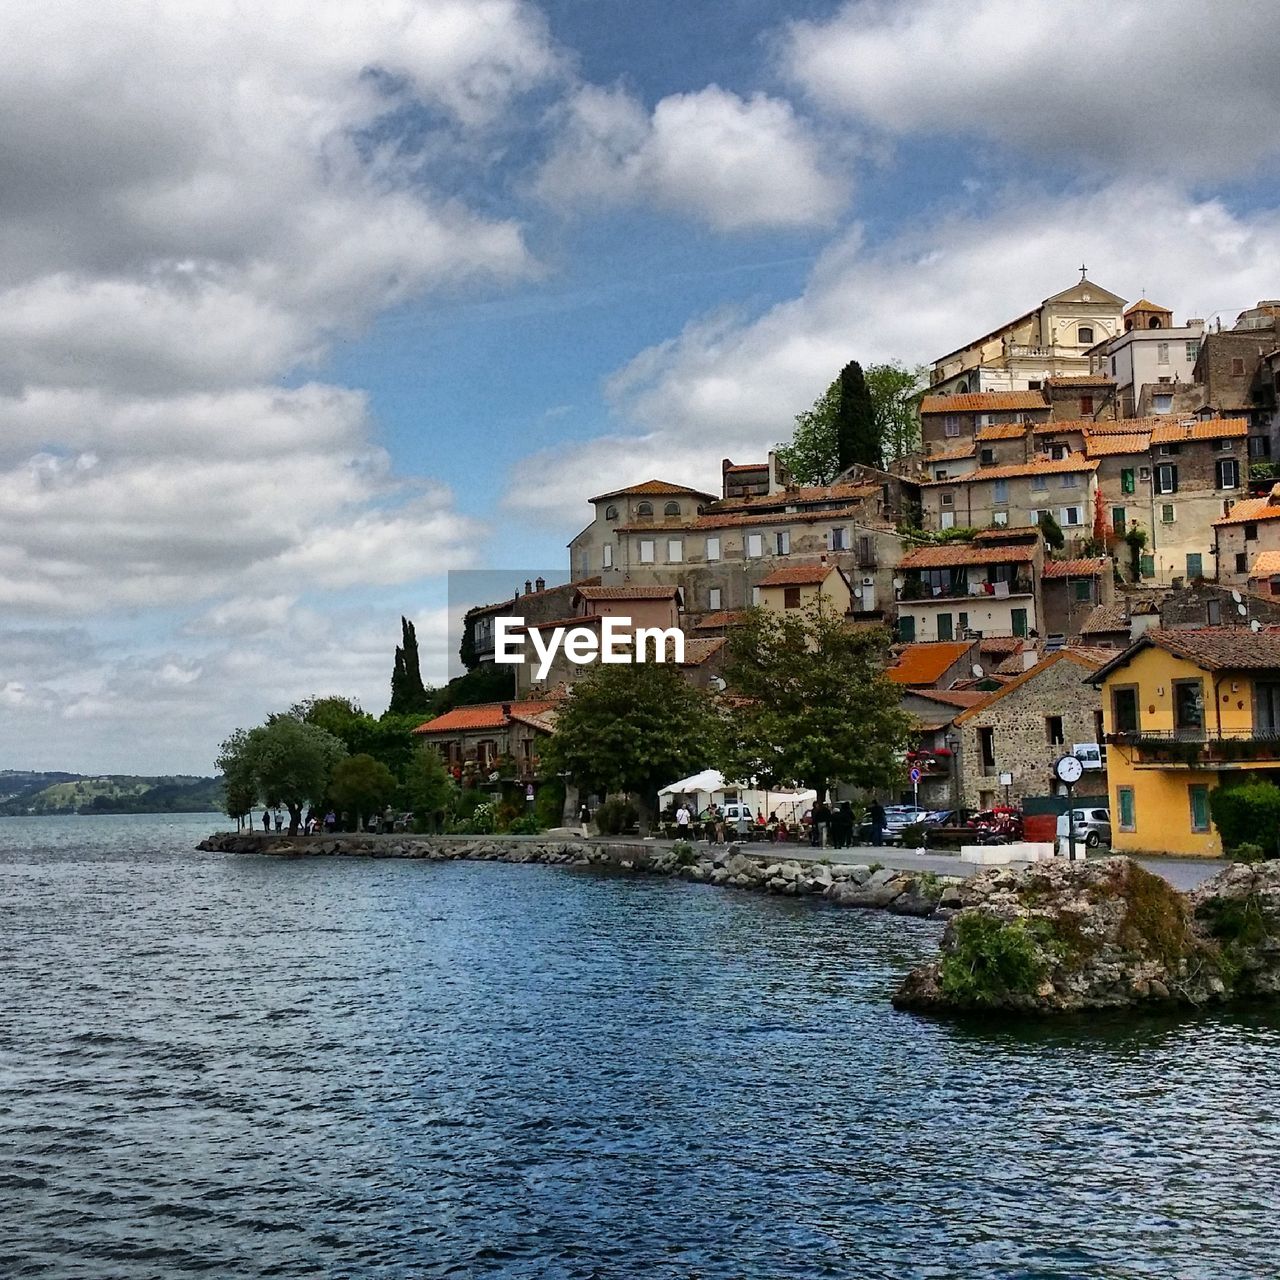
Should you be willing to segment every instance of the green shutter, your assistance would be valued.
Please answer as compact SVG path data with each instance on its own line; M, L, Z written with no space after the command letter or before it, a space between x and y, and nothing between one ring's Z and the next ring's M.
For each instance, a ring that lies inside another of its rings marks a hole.
M1122 469L1121 481L1122 479L1122 492L1128 494L1132 494L1136 492L1135 479L1135 471L1131 468Z
M949 613L940 613L937 617L937 629L939 641L951 641L953 638L953 616Z
M914 642L915 638L915 620L913 616L909 615L901 615L898 621L898 626L900 639L904 642Z
M1126 507L1112 507L1112 526L1115 536L1120 537L1124 536L1126 529Z
M1019 608L1011 611L1012 632L1015 637L1026 638L1028 633L1027 616L1027 610Z
M1119 825L1122 830L1132 830L1136 828L1134 795L1133 789L1126 787L1117 788L1117 795L1119 807Z
M1141 576L1150 578L1155 576L1154 559L1154 554L1143 554L1140 558L1140 570Z
M1189 787L1189 792L1192 830L1198 832L1207 832L1209 828L1209 812L1208 787L1201 785L1194 785Z
M1203 576L1202 557L1201 553L1188 553L1186 557L1186 574L1189 579L1199 578Z

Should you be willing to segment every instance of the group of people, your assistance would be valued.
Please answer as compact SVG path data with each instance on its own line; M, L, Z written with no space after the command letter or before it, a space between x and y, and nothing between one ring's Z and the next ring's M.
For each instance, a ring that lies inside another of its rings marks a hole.
M719 804L712 802L702 819L685 803L666 815L668 824L674 827L678 838L695 840L702 836L709 843L724 843L726 839L786 841L792 829L773 811L767 819L759 808L753 817L746 807L737 808L734 817L728 818ZM858 818L850 801L846 800L832 806L824 800L818 802L806 817L810 845L814 847L848 848L860 844ZM873 800L866 814L872 845L883 845L886 820L885 810L878 800Z

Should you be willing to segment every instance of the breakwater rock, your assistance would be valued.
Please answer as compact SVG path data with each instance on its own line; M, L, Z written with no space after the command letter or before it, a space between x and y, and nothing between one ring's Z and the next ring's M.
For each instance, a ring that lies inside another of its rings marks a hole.
M263 833L225 833L209 837L197 846L201 851L240 854L365 857L449 861L458 860L617 868L626 871L676 877L696 883L776 893L788 896L820 896L837 906L881 909L904 915L946 917L960 905L958 878L858 864L835 864L784 858L769 846L736 845L673 847L648 842L491 836L329 835L293 837Z
M1280 995L1280 863L1228 866L1188 896L1125 857L1079 863L1041 863L1024 870L992 869L954 888L953 900L960 909L947 923L937 961L912 970L893 999L897 1007L937 1012L994 1009L1033 1013L1123 1007L1152 1003L1194 1006L1233 998Z

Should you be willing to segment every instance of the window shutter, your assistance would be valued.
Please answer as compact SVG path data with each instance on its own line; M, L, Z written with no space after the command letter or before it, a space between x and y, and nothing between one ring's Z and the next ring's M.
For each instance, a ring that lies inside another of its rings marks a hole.
M1172 483L1171 492L1175 493L1178 492L1178 467L1175 465L1171 465L1170 470L1172 478Z
M834 531L829 529L826 531L826 547L828 551L834 550Z

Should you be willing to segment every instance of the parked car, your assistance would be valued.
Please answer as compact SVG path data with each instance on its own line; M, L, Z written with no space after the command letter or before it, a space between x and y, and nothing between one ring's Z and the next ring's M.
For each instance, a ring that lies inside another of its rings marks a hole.
M1088 848L1095 848L1105 844L1109 847L1111 843L1111 829L1109 808L1099 807L1077 807L1073 811L1076 839L1083 842ZM1069 833L1069 823L1068 814L1064 813L1057 818L1057 834L1059 839L1067 840Z

